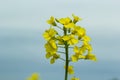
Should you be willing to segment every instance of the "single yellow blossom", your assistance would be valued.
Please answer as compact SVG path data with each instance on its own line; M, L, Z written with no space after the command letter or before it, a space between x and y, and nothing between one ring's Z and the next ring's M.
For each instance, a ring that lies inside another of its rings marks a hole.
M56 26L55 20L53 16L51 16L49 21L48 19L47 22L47 23L53 26Z
M43 33L43 37L47 40L49 40L54 37L56 37L54 36L58 33L57 32L55 29L51 28L48 30L47 30Z
M82 55L84 53L83 48L84 47L80 47L80 48L77 46L75 46L73 50L75 53L76 54Z
M95 55L91 53L89 53L87 54L85 59L96 61L97 60Z
M51 58L50 62L51 64L55 63L55 58Z
M73 50L75 53L75 54L71 56L71 58L72 62L76 62L80 59L85 59L85 56L83 54L85 51L86 50L83 46L79 48L76 46L75 46Z
M69 45L73 45L78 43L78 39L76 39L74 35L65 35L67 36L63 36L62 38L65 42L66 40Z
M54 54L50 60L50 61L51 64L55 63L56 59L57 59L61 56L58 54Z
M75 46L73 50L74 51L76 55L81 55L85 52L85 48L84 47L80 47L80 48L77 46Z
M73 66L69 65L71 66L68 66L68 73L70 74L74 74Z
M80 57L76 55L72 55L71 58L72 62L77 62L79 58Z
M79 21L80 20L81 20L83 19L79 17L74 15L73 13L72 15L74 19L73 22L75 23Z
M60 45L64 45L64 41L63 41L61 36L57 36L56 38L58 41L59 46Z
M91 39L89 36L85 35L84 37L83 35L83 41L89 42Z
M71 65L69 65L68 68L68 73L72 75L73 74L74 74L73 66ZM63 67L66 69L66 66Z
M33 73L27 80L39 80L39 75L37 73Z
M79 51L81 51L78 53L83 54L84 54L86 50L86 46L83 45L81 46Z
M73 50L75 53L79 53L79 49L76 45Z
M81 80L78 78L72 77L71 80Z
M72 28L76 25L73 23L69 23L63 26L66 28Z
M70 23L71 21L72 20L68 17L64 18L62 18L58 20L59 22L60 23L64 25L66 25Z
M56 59L60 58L60 55L59 54L55 54L54 53L53 58Z
M87 58L83 55L79 54L75 54L71 56L71 58L72 62L76 62L80 59L84 59Z
M52 54L49 52L46 53L46 57L48 60L51 56L52 58Z
M53 54L56 53L58 47L57 46L55 40L50 40L45 44L46 52L49 52Z
M86 32L87 31L83 28L79 26L74 26L74 28L72 32L72 33L77 35L80 39L84 36L85 36Z
M90 52L92 52L92 46L88 43L84 44L83 45L84 49L85 48Z

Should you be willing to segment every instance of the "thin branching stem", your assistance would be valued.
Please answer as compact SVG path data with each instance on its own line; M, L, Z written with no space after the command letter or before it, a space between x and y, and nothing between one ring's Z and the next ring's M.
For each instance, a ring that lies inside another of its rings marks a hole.
M65 54L65 52L59 51L56 52L60 53Z
M62 30L63 30L61 27L57 26L56 27L58 28Z
M60 46L58 45L59 48L66 48L64 46Z
M61 59L59 60L66 61L66 60L62 58L58 58Z

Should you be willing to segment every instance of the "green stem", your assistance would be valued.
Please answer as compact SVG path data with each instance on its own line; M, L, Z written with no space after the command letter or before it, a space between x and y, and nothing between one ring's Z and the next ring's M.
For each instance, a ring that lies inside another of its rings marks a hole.
M65 80L68 80L68 72L69 60L68 47L69 47L67 43L68 42L63 43L65 44L65 52L66 56L65 65ZM63 31L64 29L64 35L67 35L67 30L64 26Z
M69 58L68 53L68 45L66 43L65 49L66 53L66 57L65 68L65 80L68 80L68 69L69 63L68 56Z

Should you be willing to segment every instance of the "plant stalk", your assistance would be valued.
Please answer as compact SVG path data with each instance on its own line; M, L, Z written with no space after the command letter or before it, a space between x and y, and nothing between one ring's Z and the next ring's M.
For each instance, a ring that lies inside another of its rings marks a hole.
M69 60L69 56L68 52L69 54L68 50L69 52L68 47L69 47L66 41L65 44L65 55L66 53L65 57L66 55L65 66L65 80L68 80L68 72ZM65 28L63 28L64 32L64 35L67 35L67 29Z
M68 70L69 62L68 57L69 59L68 54L68 45L66 43L65 49L66 53L66 57L65 66L65 80L68 80Z

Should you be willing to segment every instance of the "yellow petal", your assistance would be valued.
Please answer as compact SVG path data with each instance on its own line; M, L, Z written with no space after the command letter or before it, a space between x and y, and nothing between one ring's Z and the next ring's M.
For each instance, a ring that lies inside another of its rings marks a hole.
M68 44L73 45L78 43L78 40L74 38L72 39L68 42Z
M47 41L54 37L56 37L54 36L58 33L57 32L55 29L51 28L47 30L43 33L43 36Z
M27 80L39 80L39 76L38 73L33 73L29 78L28 76Z
M56 24L53 16L52 15L48 21L47 19L47 23L51 25L56 26Z
M79 59L85 59L85 56L83 55L79 55Z
M63 36L62 38L64 41L68 41L70 38L68 35L67 36Z
M89 53L86 55L86 59L96 61L97 60L95 55L91 53Z
M87 42L88 42L92 39L88 36L86 34L84 37L83 35L83 40Z
M47 32L45 32L44 31L43 36L46 40L49 40L51 38Z
M72 62L77 62L78 61L78 57L75 55L73 55L71 56Z
M33 73L32 75L32 79L34 80L38 80L39 77L37 73Z
M57 59L61 56L59 54L55 54L54 53L53 58Z
M66 28L72 28L76 25L74 23L70 23L66 25L63 26Z
M77 30L77 33L79 37L83 37L84 36L86 32L84 28L81 28Z
M66 24L70 23L71 19L68 17L64 18L59 19L59 23L63 24L64 25L68 25Z
M50 61L51 64L55 63L55 59L53 57Z
M76 46L75 45L74 49L73 49L75 53L78 53L79 52L79 48Z
M49 59L52 55L50 53L46 53L46 58Z
M73 22L75 23L79 21L80 20L81 20L83 19L79 17L74 15L73 13L72 15L74 19Z
M50 40L49 42L52 48L57 49L57 44L56 46L55 40Z
M73 66L69 65L71 66L68 66L68 73L70 74L74 74Z
M78 78L72 77L71 80L81 80Z

